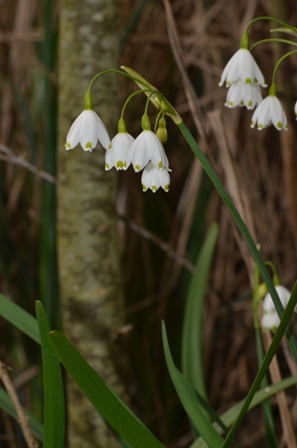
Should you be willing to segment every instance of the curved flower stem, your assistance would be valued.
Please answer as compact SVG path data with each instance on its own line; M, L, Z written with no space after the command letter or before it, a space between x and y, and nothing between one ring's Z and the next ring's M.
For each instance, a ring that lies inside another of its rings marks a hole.
M250 47L250 51L252 51L257 45L269 42L276 42L285 43L293 46L297 46L297 42L292 41L290 40L279 38L268 38L259 41L255 43Z
M249 22L249 23L246 28L246 31L248 31L251 25L258 21L265 20L274 21L282 25L286 28L291 30L292 31L297 34L297 28L289 26L288 24L274 17L266 16L262 16L257 18L256 18Z
M255 244L246 226L232 200L204 154L191 134L185 124L182 121L178 126L184 137L203 167L212 182L225 203L243 236L254 259L271 295L273 301L278 314L281 320L284 313L284 310L271 278ZM297 364L297 341L289 325L286 330L286 334L294 360Z
M289 52L282 56L276 64L273 71L272 78L272 82L275 82L275 78L277 70L279 66L283 60L292 55L297 53L297 50L292 50L294 51ZM297 44L296 45L297 47Z
M137 83L137 82L142 84L148 91L152 91L151 90L148 84L147 84L143 81L127 73L120 70L113 69L109 69L101 72L100 72L93 77L89 84L89 90L91 90L93 83L102 75L109 73L114 73L119 74L125 76L130 79Z
M131 99L138 94L143 93L144 93L147 91L142 89L140 90L138 90L132 93L127 99L124 104L122 108L121 115L121 117L119 118L123 119L124 113L127 106Z

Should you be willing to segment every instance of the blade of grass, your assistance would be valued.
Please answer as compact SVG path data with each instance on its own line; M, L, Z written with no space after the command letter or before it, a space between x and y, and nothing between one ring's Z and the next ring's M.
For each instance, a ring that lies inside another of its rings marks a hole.
M265 282L273 300L275 307L280 318L282 317L284 310L270 276L257 248L246 226L232 200L204 154L191 134L183 122L176 122L179 128L189 145L198 159L225 203L236 223L244 238ZM297 341L289 325L286 330L286 334L293 358L297 365Z
M92 368L64 335L59 331L53 331L48 336L51 344L61 361L75 381L104 419L108 423L125 439L135 448L165 448L163 444L156 438L121 400Z
M4 296L0 294L0 315L4 317L8 321L39 344L40 344L40 339L37 321L34 317L20 307L9 299Z
M261 403L265 401L279 392L285 389L297 384L297 376L293 376L280 382L270 386L256 393L248 409L249 411ZM220 416L221 420L226 427L230 427L234 422L241 410L244 404L245 400L242 400ZM207 448L207 445L200 436L189 448ZM221 434L224 430L216 423L212 424L216 430Z
M5 390L0 386L0 408L17 421L18 417L14 406L10 398ZM30 427L33 434L38 440L43 441L43 431L44 431L42 423L38 421L34 415L30 413L27 409L23 407L23 411L28 417L28 422Z
M275 354L288 325L291 317L294 311L297 301L297 282L296 282L293 289L290 299L275 335L263 361L262 365L250 390L243 406L223 445L222 444L222 448L226 448L232 439L236 431L248 409L253 398L264 377L273 358Z
M271 448L278 448L278 443L276 435L274 426L271 406L269 401L267 400L262 402L262 407L264 418L266 430L267 445ZM264 353L261 335L261 331L259 327L255 328L256 336L256 343L257 351L258 363L259 369L264 359ZM266 374L263 379L261 384L261 388L264 389L268 386L268 380Z
M221 447L224 440L213 427L205 415L198 402L189 391L187 382L183 381L183 377L175 366L171 354L168 341L165 324L166 323L162 322L162 328L163 344L166 361L169 372L173 383L184 408L198 432L210 447L215 448Z
M203 308L208 276L213 253L217 239L218 233L218 224L213 224L210 229L205 242L199 254L196 264L196 269L191 281L186 301L185 313L182 332L182 371L197 391L205 398L207 396L203 372L203 355L202 351L203 345L202 341L203 331Z
M56 355L47 337L50 330L49 324L43 307L40 301L36 301L36 312L40 335L41 341L43 372L44 406L44 448L64 448L65 430L65 416L64 393L60 364Z

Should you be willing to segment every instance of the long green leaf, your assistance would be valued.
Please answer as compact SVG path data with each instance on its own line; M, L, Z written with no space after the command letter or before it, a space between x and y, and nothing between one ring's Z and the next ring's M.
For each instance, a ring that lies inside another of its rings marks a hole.
M0 408L5 411L5 412L16 420L18 420L18 417L14 406L9 396L4 389L0 387ZM43 441L43 427L42 423L37 420L35 416L28 411L24 406L23 409L24 413L28 416L28 422L33 434L38 440Z
M172 358L168 342L165 324L166 323L162 322L162 331L164 352L168 369L175 388L184 408L196 429L206 442L211 448L220 448L224 440L213 427L205 415L198 403L189 390L188 383L181 373L176 368Z
M297 384L297 376L293 376L280 382L270 386L256 393L248 409L249 411L261 403L265 401L279 392L296 384ZM233 406L220 416L221 421L223 422L226 427L230 427L232 425L242 409L244 404L245 400L243 400ZM207 448L207 445L203 439L200 436L189 448ZM217 423L213 423L213 427L221 434L223 431L221 427Z
M59 358L75 381L104 419L125 439L135 448L165 448L163 444L156 438L121 400L92 368L64 335L64 334L58 331L54 331L49 334L49 340Z
M49 324L43 307L40 301L36 301L36 312L40 335L41 341L43 372L44 400L44 448L64 448L65 430L65 416L64 393L60 364L58 359L47 337L50 330Z
M4 317L8 321L39 344L40 344L40 339L37 321L34 317L20 307L9 299L4 296L0 294L0 315Z
M273 358L284 334L288 326L291 317L295 309L297 301L297 282L296 282L293 289L290 299L284 313L278 328L273 339L264 359L261 367L248 394L243 406L239 414L226 438L222 448L226 448L232 439L236 431L248 409L253 398L264 377Z
M203 345L202 341L203 331L203 308L208 276L213 253L216 244L218 233L218 224L213 224L210 229L205 242L198 256L196 264L196 269L191 281L186 301L185 313L182 332L182 371L197 391L205 398L207 397L203 372L203 355L202 351Z
M284 310L278 295L271 278L256 246L246 226L241 217L230 196L227 192L208 160L186 126L183 122L176 122L180 130L194 153L225 203L243 236L250 251L258 267L271 295L273 301L278 314L280 318L283 316ZM297 341L289 325L286 330L286 334L294 360L297 364Z

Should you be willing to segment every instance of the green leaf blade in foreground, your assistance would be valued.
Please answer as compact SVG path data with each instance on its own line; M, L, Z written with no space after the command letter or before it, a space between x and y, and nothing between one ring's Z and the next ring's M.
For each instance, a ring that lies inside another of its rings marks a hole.
M239 213L230 196L227 192L208 160L184 123L181 122L177 124L184 137L203 167L203 168L207 174L228 208L246 243L258 267L270 293L279 317L282 317L284 310L272 280L257 248L248 230ZM286 330L286 334L292 355L297 364L297 340L289 325Z
M274 337L273 338L270 346L265 356L262 364L247 396L243 406L239 414L227 436L223 445L222 448L227 448L243 418L248 410L252 400L266 373L272 360L283 337L288 327L290 319L295 309L297 302L297 282L296 282L290 297L289 301Z
M190 392L187 384L183 381L183 377L176 367L173 361L168 342L165 324L162 321L162 331L164 351L167 365L170 375L178 395L182 403L184 408L198 432L211 448L220 448L224 442L224 440L213 427L212 425L205 415L198 403Z
M18 416L15 409L14 405L6 391L0 386L0 408L17 421L18 421ZM24 407L22 407L23 411L28 417L28 422L30 427L33 434L38 440L43 441L43 435L44 431L42 423L32 414Z
M297 376L292 376L278 383L271 385L260 391L256 393L248 409L249 411L261 403L265 401L279 392L285 389L297 384ZM244 404L245 400L242 400L233 406L220 416L221 420L226 427L230 427L234 423ZM190 447L191 448L208 448L208 446L203 439L200 437L194 441ZM217 423L213 423L214 428L221 434L223 430Z
M37 321L34 317L20 307L9 299L4 296L0 294L0 315L4 317L8 321L39 344L40 344L40 339Z
M213 224L209 231L206 239L198 256L196 264L196 269L191 281L186 301L185 314L182 333L182 371L197 391L205 398L207 397L203 370L203 352L202 354L203 343L202 339L203 335L203 309L208 277L213 254L217 239L218 233L218 224Z
M130 409L125 405L85 360L82 356L65 336L61 331L53 331L48 336L50 342L60 360L78 385L98 411L104 420L110 424L115 430L135 448L166 448L144 425L141 421L137 419Z
M43 374L44 398L44 448L64 448L65 432L65 408L63 383L60 364L56 354L53 349L48 339L48 334L50 330L49 324L43 307L40 301L36 301L36 312L40 335L42 352Z

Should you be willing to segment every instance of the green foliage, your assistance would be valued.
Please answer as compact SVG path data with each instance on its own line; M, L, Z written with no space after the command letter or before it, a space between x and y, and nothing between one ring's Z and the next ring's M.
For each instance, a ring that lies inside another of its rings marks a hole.
M209 271L213 253L217 239L218 233L218 225L213 224L209 232L197 259L196 266L196 270L192 278L186 300L185 311L182 334L182 371L195 388L202 396L206 398L206 392L203 371L203 355L202 351L203 323L203 315L204 301Z
M42 305L38 300L36 303L36 311L41 341L41 345L43 365L43 378L44 400L44 448L64 448L65 430L65 416L64 393L62 375L59 361L47 337L50 330L49 324Z
M78 385L108 424L112 426L119 434L136 448L164 448L164 445L156 439L153 435L122 401L118 397L85 360L65 336L62 332L54 331L49 334L49 340L60 360Z

